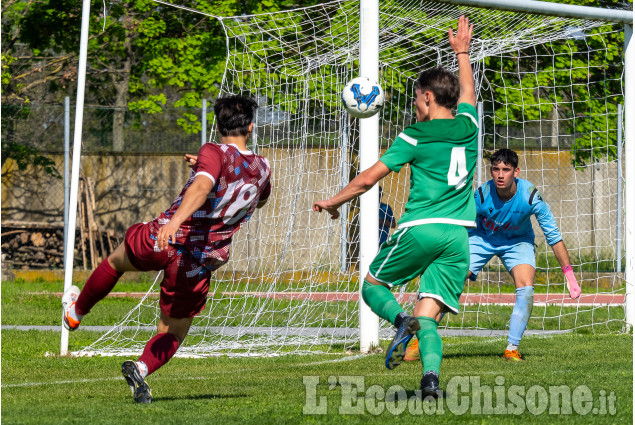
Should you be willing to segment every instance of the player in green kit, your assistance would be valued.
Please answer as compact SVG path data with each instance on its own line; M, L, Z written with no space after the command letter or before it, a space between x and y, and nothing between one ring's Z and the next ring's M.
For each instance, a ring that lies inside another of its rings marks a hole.
M315 202L312 209L319 212L326 210L334 220L339 217L338 207L367 191L392 171L397 172L408 163L411 171L409 198L397 228L388 240L380 246L379 252L371 264L362 288L363 299L377 315L389 321L398 329L387 351L385 364L390 370L399 365L409 340L416 334L418 338L423 370L421 386L423 396L437 396L440 366L442 357L442 342L437 330L440 317L445 312L458 313L460 296L469 267L469 245L466 227L474 227L476 213L473 199L472 182L477 156L477 138L478 130L474 81L468 53L472 32L468 19L462 16L459 20L456 36L449 29L449 42L458 60L459 77L441 68L434 68L423 72L418 79L415 102L417 123L404 129L377 163L363 171L335 196L327 200ZM390 290L393 286L402 285L420 276L419 297L412 316L408 315L398 303ZM453 116L451 110L458 104L457 115Z

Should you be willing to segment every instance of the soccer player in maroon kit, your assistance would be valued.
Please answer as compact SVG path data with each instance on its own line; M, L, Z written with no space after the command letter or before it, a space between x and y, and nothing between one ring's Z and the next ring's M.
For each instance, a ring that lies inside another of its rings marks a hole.
M132 391L135 402L150 403L152 398L145 378L170 360L187 335L193 319L205 307L211 273L228 261L232 236L257 208L264 206L270 193L270 166L266 159L248 150L247 145L252 129L257 103L249 97L232 96L216 100L214 107L221 144L207 143L201 147L198 156L186 155L185 160L193 164L189 179L170 208L148 223L138 223L127 229L124 242L92 273L81 291L75 286L68 289L63 296L64 326L71 331L77 329L84 316L89 313L93 306L111 292L119 278L127 271L164 270L160 296L160 315L156 334L146 345L142 355L137 361L125 361L122 366L122 372Z

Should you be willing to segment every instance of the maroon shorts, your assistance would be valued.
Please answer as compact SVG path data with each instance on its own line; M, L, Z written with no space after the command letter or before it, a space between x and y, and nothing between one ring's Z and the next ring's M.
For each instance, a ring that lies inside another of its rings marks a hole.
M164 274L161 284L160 303L161 311L166 315L173 318L187 318L196 316L205 306L210 280L211 272L192 257L187 249L181 248L177 249L170 245L168 249L163 251L155 250L155 241L151 236L151 223L140 223L132 226L127 230L124 243L127 255L132 265L138 270L142 271L163 270Z

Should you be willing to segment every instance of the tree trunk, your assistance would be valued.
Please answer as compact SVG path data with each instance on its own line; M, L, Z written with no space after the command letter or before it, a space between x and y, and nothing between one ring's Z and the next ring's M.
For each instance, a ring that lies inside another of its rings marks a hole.
M125 114L124 110L117 109L114 111L113 122L113 130L112 134L113 140L113 151L118 152L123 151L124 145L124 136L123 127ZM118 101L114 106L119 106Z
M124 41L124 49L126 53L126 57L122 64L122 68L114 73L112 77L116 93L114 106L115 110L113 116L113 151L123 151L125 145L124 134L124 128L125 114L127 110L127 98L129 90L129 86L132 56L132 42L127 22L124 22L124 28L126 28L126 35ZM129 17L123 19L132 21L133 20Z
M559 117L558 112L558 108L556 103L554 103L552 111L551 132L551 147L555 148L559 148L559 123L558 121Z

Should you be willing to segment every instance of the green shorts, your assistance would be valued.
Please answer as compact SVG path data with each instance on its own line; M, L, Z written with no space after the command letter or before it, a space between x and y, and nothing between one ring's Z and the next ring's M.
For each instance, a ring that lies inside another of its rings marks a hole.
M420 276L419 298L431 297L440 301L453 313L457 314L459 310L459 298L462 292L469 267L469 241L467 231L464 227L452 224L443 224L435 223L408 227L395 231L387 241L382 244L378 253L369 268L369 273L374 279L391 287L404 284Z

